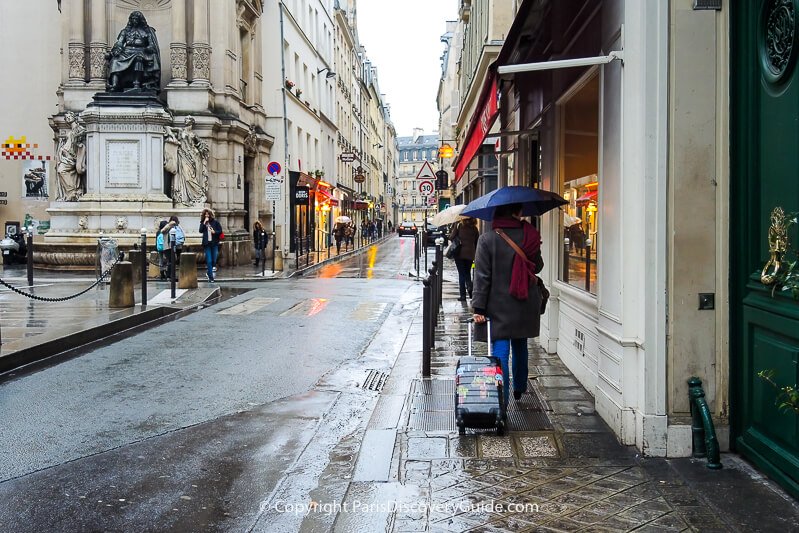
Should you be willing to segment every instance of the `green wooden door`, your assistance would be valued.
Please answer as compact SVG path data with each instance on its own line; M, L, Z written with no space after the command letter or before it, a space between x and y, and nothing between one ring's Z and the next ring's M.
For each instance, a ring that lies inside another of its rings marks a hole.
M774 370L776 383L795 386L799 381L799 301L771 291L760 282L760 272L769 256L768 237L771 211L779 205L787 211L799 211L799 70L796 65L799 48L799 0L747 0L725 3L731 10L731 158L732 181L730 226L731 250L731 345L733 446L793 494L799 498L799 414L779 410L775 403L776 390L756 374L763 370ZM794 230L789 236L795 250L799 244L797 234Z

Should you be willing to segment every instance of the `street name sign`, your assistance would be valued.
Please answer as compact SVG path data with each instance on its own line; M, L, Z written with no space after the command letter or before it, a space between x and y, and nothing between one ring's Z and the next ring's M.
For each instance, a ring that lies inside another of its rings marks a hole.
M355 154L352 152L342 152L339 157L339 159L343 162L347 163L352 162L356 159Z

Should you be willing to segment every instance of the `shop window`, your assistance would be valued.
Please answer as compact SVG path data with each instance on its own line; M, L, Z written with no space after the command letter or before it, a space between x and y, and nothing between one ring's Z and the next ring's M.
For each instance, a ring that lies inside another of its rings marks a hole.
M559 278L568 284L596 295L599 203L598 155L599 145L599 76L594 74L567 97L559 106L561 190L562 195L569 203L563 209L560 224L561 246Z

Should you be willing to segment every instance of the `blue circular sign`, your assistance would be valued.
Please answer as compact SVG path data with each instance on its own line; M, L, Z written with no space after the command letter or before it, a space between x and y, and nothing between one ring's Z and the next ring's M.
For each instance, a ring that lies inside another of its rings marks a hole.
M281 165L277 162L272 162L268 163L267 169L268 173L274 176L280 173L282 169Z

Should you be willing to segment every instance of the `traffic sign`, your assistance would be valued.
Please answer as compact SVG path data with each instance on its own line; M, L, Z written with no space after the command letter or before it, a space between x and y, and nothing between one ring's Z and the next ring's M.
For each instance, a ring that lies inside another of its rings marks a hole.
M343 162L347 163L352 162L356 159L355 153L351 152L342 152L339 157L339 159Z
M424 162L419 172L416 177L416 179L431 180L435 180L435 175L433 170L429 162L425 161Z
M418 188L419 192L424 196L428 196L434 194L435 190L434 182L429 180L424 180L419 183Z
M282 168L280 164L277 162L273 161L268 164L267 169L268 173L273 176L274 176L281 173Z

